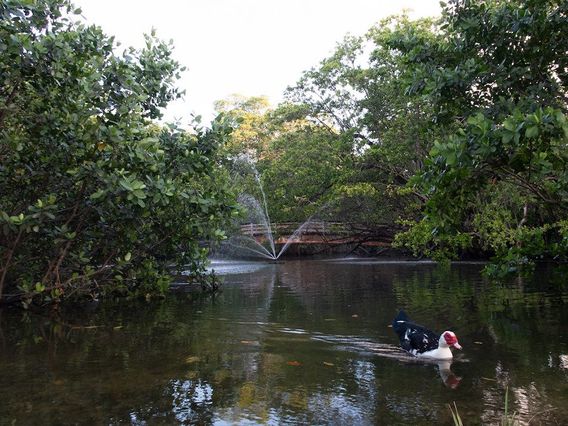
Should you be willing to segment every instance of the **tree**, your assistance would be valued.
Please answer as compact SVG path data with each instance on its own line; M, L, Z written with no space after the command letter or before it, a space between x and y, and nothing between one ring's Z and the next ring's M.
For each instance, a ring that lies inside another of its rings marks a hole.
M401 216L416 217L416 208L422 201L422 197L403 188L411 177L421 167L431 142L427 136L436 132L423 125L430 117L430 103L417 96L401 98L401 62L397 51L386 46L384 39L392 20L386 20L363 37L346 37L333 54L305 73L295 85L287 90L286 101L273 110L267 108L262 98L235 96L217 103L217 109L223 119L229 119L234 129L226 146L229 156L239 160L244 153L258 170L267 196L271 219L279 221L303 221L317 213L319 217L361 225L367 231L379 228L384 236L385 225L393 230L398 228L397 222ZM253 193L258 185L248 166L249 179L233 179L238 192ZM412 24L426 35L433 22L426 20ZM231 168L242 168L243 161L232 161Z
M220 229L233 211L231 199L218 175L217 149L227 130L218 123L210 130L197 129L190 134L173 126L157 126L151 121L161 116L160 110L171 100L181 95L174 85L181 68L171 57L171 47L147 35L145 48L141 50L128 49L121 57L114 53L114 42L97 27L78 24L72 18L73 7L68 0L8 0L0 3L0 212L0 298L7 293L28 303L31 299L58 300L72 296L113 292L151 294L165 291L170 281L170 265L186 266L199 275L203 270L206 251L200 242L223 237Z
M265 96L249 97L237 94L233 94L227 98L215 102L215 110L218 114L217 121L222 121L230 125L233 130L224 148L228 156L233 156L245 153L256 160L261 154L267 142L269 130L267 126L265 115L270 109L270 105L268 100Z
M306 118L343 142L342 156L349 157L341 177L334 185L326 199L334 198L341 207L336 215L344 220L361 223L370 228L388 226L394 230L398 228L397 221L402 217L415 217L424 197L416 191L408 191L405 187L411 177L420 170L430 147L432 134L437 134L440 130L428 126L431 115L431 101L419 96L404 96L404 84L400 77L404 66L398 50L390 47L386 42L394 25L403 23L422 35L431 37L432 20L411 21L405 16L386 19L374 26L362 37L346 37L331 56L321 61L319 65L304 73L298 83L287 90L287 98L306 111Z
M297 83L286 90L287 102L303 105L307 116L315 122L333 131L346 132L355 132L359 127L359 122L363 111L358 101L363 94L365 86L363 81L365 77L364 64L361 63L365 40L363 37L346 36L342 43L339 43L331 56L322 60L317 68L315 67L303 73Z
M433 104L435 124L448 130L448 135L435 142L423 171L413 182L428 198L424 219L400 239L420 250L428 247L445 255L454 255L458 247L482 247L512 267L545 256L566 257L566 217L568 180L566 172L568 133L566 120L568 71L565 35L568 25L568 4L556 0L500 1L453 0L444 6L442 18L426 42L405 25L391 32L387 44L398 51L405 65L402 80L406 81L407 93L423 96Z
M340 134L330 133L327 128L313 124L304 119L293 119L289 121L283 121L274 133L258 166L262 174L262 182L266 189L271 218L276 221L289 222L303 222L326 206L330 211L334 206L329 205L334 191L351 169L351 159ZM287 105L283 105L272 113L271 122L274 126L282 115L289 111Z

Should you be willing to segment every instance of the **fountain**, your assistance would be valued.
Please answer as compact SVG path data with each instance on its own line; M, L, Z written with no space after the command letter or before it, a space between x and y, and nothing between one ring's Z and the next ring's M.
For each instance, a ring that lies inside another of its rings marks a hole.
M235 164L240 165L246 165L248 170L252 173L256 185L260 193L261 202L251 194L243 194L239 196L237 200L241 206L245 208L247 215L245 220L241 221L240 234L231 237L224 243L234 249L245 251L250 255L276 261L283 255L292 243L299 241L303 231L312 220L313 216L309 218L298 227L287 239L286 243L277 249L273 228L270 220L265 192L261 180L260 175L253 161L249 156L242 155L234 159ZM250 233L241 232L247 226L242 224L250 224ZM261 238L255 238L257 234Z

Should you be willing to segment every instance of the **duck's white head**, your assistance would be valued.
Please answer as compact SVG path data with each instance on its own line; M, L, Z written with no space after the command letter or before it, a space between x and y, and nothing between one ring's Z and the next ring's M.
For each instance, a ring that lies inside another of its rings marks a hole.
M444 332L443 332L439 340L439 346L442 347L453 347L457 349L462 349L461 345L458 342L458 340L455 334L451 331L446 331Z

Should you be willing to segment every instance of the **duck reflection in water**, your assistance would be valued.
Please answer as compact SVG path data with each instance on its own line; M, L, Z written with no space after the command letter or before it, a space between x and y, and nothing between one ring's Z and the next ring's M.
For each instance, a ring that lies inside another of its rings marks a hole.
M445 386L451 389L456 389L459 385L462 379L462 377L457 376L451 369L452 360L442 360L437 362L438 370L440 376Z

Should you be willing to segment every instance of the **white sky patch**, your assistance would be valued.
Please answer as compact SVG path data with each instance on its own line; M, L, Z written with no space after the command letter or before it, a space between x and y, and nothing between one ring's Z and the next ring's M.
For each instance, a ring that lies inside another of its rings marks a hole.
M99 25L109 35L113 35L125 46L142 47L143 35L155 28L159 38L174 41L174 56L187 70L177 85L187 91L184 100L172 103L166 111L166 120L178 118L185 125L191 113L202 115L206 123L213 118L213 102L234 93L250 96L266 95L274 105L281 101L284 89L298 80L302 72L317 64L332 52L335 46L348 33L359 36L384 17L409 9L412 17L434 16L440 13L439 0L406 0L396 1L374 0L160 0L75 0L74 4L80 7L87 22Z

